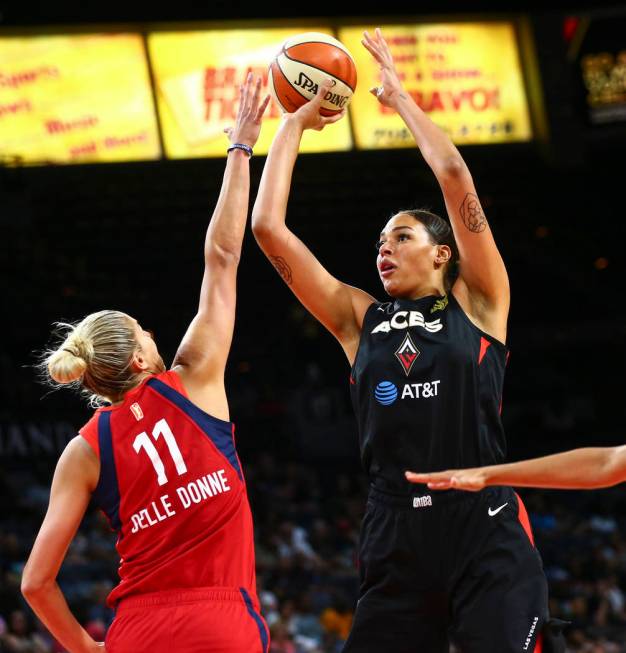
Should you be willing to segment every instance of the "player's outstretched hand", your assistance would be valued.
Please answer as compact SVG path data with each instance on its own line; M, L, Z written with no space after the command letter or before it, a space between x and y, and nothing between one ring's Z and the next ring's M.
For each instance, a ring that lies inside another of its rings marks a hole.
M474 469L454 470L449 470L431 473L415 473L409 471L405 472L405 477L409 482L417 484L426 484L430 490L443 490L454 489L470 491L481 491L485 486L485 476L482 468L472 468Z
M389 46L385 40L380 29L376 28L373 36L365 31L361 42L366 49L370 52L380 67L381 79L381 86L371 88L370 91L384 106L393 107L395 102L399 95L403 93L403 87L395 67Z
M231 143L240 143L254 147L259 137L263 115L268 105L270 98L268 94L261 102L260 98L261 90L261 77L257 77L255 81L253 74L249 73L244 84L240 86L240 101L235 126L224 129Z
M339 113L332 116L324 116L320 114L320 110L324 97L331 88L331 80L325 80L320 86L316 95L291 115L292 119L298 121L303 129L312 129L320 131L327 125L334 123L341 119L345 114L345 109Z

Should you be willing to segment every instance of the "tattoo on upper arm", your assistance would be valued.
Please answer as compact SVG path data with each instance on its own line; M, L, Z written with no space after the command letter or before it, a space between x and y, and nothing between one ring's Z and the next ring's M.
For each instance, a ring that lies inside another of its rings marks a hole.
M485 230L487 225L487 221L477 196L471 193L467 193L460 207L460 214L463 222L467 229L474 233L479 233Z
M279 256L268 256L270 261L284 281L289 285L291 285L293 280L292 270L291 269L285 260L285 259Z

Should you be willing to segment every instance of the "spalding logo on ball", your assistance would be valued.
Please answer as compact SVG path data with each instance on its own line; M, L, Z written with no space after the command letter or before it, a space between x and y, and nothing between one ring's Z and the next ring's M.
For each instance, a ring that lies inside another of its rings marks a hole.
M321 33L309 32L289 38L283 44L280 51L270 65L270 89L274 98L284 112L292 113L315 96L324 79L330 78L332 86L323 100L320 111L322 115L331 116L346 108L356 88L356 69L352 56L342 43L330 36Z

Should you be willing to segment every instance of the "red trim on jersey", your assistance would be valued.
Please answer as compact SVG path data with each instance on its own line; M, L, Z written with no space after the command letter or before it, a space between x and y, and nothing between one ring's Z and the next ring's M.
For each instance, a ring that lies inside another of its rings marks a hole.
M524 504L522 500L517 493L515 493L518 503L518 518L532 545L535 546L534 538L527 511Z
M485 338L481 336L480 345L480 350L479 354L478 363L480 365L486 353L488 348L492 343L488 340Z
M543 635L540 633L537 638L535 647L533 653L542 653L543 651Z

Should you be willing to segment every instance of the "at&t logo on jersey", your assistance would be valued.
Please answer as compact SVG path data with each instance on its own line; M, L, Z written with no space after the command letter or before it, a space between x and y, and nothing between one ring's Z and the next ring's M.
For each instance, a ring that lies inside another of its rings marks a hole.
M383 381L378 384L374 391L374 398L381 404L385 406L392 405L399 397L400 400L409 399L430 399L438 396L440 380L435 380L430 382L410 383L404 384L401 395L396 384L389 381Z
M440 331L443 327L440 318L432 321L425 321L424 316L420 311L410 311L402 310L395 313L390 320L386 320L378 324L371 332L372 334L379 333L388 333L393 329L400 330L412 327L422 327L427 331L433 333Z
M377 401L383 405L390 405L394 403L398 396L398 390L394 383L387 381L381 381L376 387L374 394Z

